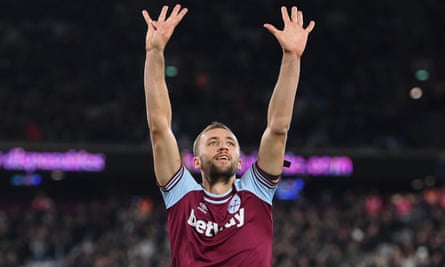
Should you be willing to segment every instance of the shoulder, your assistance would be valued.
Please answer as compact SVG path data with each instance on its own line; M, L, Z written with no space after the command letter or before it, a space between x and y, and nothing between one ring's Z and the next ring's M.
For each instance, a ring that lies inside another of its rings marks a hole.
M240 178L235 180L235 187L240 191L246 190L252 193L256 196L269 204L272 204L272 200L278 185L280 179L272 179L275 178L262 171L255 162Z
M164 185L160 187L161 192L165 203L167 208L168 208L174 205L179 201L187 194L192 191L202 190L202 186L198 183L188 169L184 165L183 164L176 174Z

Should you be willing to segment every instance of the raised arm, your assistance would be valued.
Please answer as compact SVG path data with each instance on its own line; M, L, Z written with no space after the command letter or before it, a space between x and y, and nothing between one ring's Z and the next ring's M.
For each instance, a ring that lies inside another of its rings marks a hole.
M281 8L282 19L284 24L283 30L279 30L274 26L270 24L264 24L264 27L273 34L278 41L282 49L283 53L279 76L269 103L267 118L267 126L261 140L258 155L258 166L267 173L274 175L280 175L282 171L287 136L292 117L293 109L299 78L301 57L305 49L309 33L313 30L315 24L312 20L306 28L303 27L303 14L293 5L290 16L285 6Z
M168 6L163 6L157 21L152 20L147 11L143 9L143 16L147 24L146 45L146 56L144 76L144 82L146 101L146 107L148 124L152 146L155 172L156 177L159 184L164 185L179 169L181 165L181 157L177 142L171 128L171 121L172 114L170 101L166 83L164 70L165 66L164 59L164 50L176 27L187 13L187 9L180 6L176 5L169 16L167 16Z

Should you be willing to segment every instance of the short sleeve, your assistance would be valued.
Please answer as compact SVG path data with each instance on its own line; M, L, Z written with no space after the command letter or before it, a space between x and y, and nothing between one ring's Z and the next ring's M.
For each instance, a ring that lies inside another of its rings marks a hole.
M259 168L255 162L240 178L241 179L237 179L236 184L238 190L247 190L254 194L261 199L272 206L272 201L278 185L280 179L274 179L266 173Z
M183 164L176 174L164 185L158 185L160 189L163 199L167 209L173 206L179 201L188 193L192 191L198 190L202 190L201 184L199 185L189 171Z

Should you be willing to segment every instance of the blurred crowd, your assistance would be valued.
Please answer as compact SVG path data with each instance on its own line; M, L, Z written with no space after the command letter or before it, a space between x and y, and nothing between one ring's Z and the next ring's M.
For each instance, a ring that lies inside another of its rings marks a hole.
M231 0L210 2L187 0L180 2L191 10L176 31L166 50L167 80L173 107L173 129L181 146L190 149L194 138L210 121L219 120L233 128L244 148L256 146L264 129L268 101L278 74L281 53L278 43L262 26L266 21L281 27L280 5L296 4L303 10L306 22L316 20L303 60L301 78L288 146L303 148L374 147L393 150L417 148L445 148L445 38L444 29L445 0L346 1L239 1ZM163 3L173 5L175 1L160 2L143 0L9 1L0 1L0 142L24 142L146 144L149 139L146 121L143 83L145 24L140 11L145 7L156 18ZM304 194L296 201L275 200L274 208L275 232L273 267L445 267L445 188L431 188L411 192L345 191L322 190L319 194ZM157 196L133 196L91 200L62 201L43 194L30 201L0 200L0 267L160 267L169 265L169 246L167 241L165 209Z
M445 267L445 188L431 186L421 191L397 192L362 191L350 189L340 192L324 189L316 194L302 194L298 200L291 201L275 200L274 207L275 234L274 238L273 267ZM44 194L39 194L29 202L0 202L0 266L5 267L158 267L169 266L169 247L166 234L166 212L158 197L138 196L76 201L57 201Z
M297 3L290 1L228 1L212 3L190 0L180 2L191 10L167 47L168 83L174 111L173 127L182 146L189 146L195 135L210 121L220 120L232 127L245 146L256 145L265 126L266 106L277 76L281 51L276 41L261 25L266 22L280 25L279 5L298 4L304 11L306 21L313 19L318 23L310 38L304 58L301 80L289 145L303 147L376 147L392 149L445 147L445 118L444 33L444 24L445 2L440 0L413 1L370 1L357 3L344 0L332 2L319 0ZM148 139L143 88L144 43L146 27L140 11L145 7L156 17L162 5L153 1L85 0L67 2L45 0L41 1L1 1L0 6L0 119L1 123L0 140L25 142L146 143ZM410 97L410 89L417 86L422 89ZM163 1L171 6L175 1Z

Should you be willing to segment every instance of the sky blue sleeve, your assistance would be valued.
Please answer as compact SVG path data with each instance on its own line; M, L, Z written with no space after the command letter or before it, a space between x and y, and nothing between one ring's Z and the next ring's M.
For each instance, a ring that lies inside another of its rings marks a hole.
M278 185L280 179L273 180L264 172L257 167L255 162L241 177L240 179L237 179L236 184L239 190L247 190L251 192L264 201L272 206L272 201Z
M200 186L191 174L189 170L183 165L175 175L164 185L159 187L165 204L167 209L173 206L179 201L188 193L195 190L202 190L201 184Z

